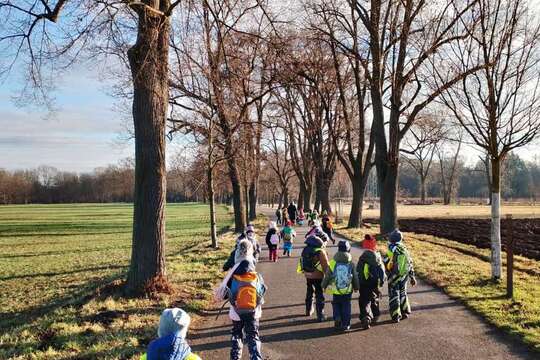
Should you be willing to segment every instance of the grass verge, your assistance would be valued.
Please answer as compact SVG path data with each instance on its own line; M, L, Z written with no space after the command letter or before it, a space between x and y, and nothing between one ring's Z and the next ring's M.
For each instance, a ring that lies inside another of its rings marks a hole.
M221 238L221 248L217 250L210 249L208 206L196 204L168 204L167 209L167 240L166 245L167 273L174 290L157 298L129 299L121 297L121 286L127 270L131 248L132 206L125 204L95 205L74 205L0 206L0 309L0 359L122 359L137 358L156 335L159 314L164 307L179 306L194 314L210 305L211 290L217 278L221 276L221 267L235 239L229 232ZM233 219L225 207L218 207L218 224L227 225L220 229L223 233Z
M489 250L476 247L428 235L421 235L410 233L405 233L405 241L413 256L416 272L420 277L444 290L448 295L463 302L466 306L481 316L491 324L526 344L536 351L540 353L540 276L539 272L540 262L519 256L514 257L516 266L514 276L515 298L511 299L506 299L506 279L505 275L500 283L495 283L490 280ZM365 233L375 234L379 232L379 228L347 229L343 224L335 229L341 234L355 241L362 240ZM386 244L380 243L380 248L385 250Z

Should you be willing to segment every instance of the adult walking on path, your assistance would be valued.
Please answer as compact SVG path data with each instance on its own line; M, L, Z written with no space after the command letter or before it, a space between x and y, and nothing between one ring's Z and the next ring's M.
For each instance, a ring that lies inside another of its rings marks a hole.
M287 208L288 217L290 221L294 224L296 223L297 215L297 208L293 201L291 202Z
M494 360L521 359L531 360L539 357L528 352L527 348L511 341L499 331L487 325L458 302L451 299L437 289L421 281L409 292L413 315L399 324L392 323L388 311L388 299L385 285L381 305L381 316L379 322L368 331L363 330L359 321L358 294L353 294L351 330L346 333L336 332L332 320L318 323L315 318L305 316L305 278L296 274L296 267L303 244L297 242L290 258L283 258L279 266L265 261L259 262L257 269L264 277L269 289L265 297L264 316L259 323L264 359L368 359L372 360L401 359L460 359L490 359ZM194 328L189 340L193 350L206 360L224 360L229 359L230 335L230 322L225 314L216 319L217 308ZM353 247L350 252L356 264L362 251L361 248ZM303 238L308 227L297 227L298 239ZM334 256L337 247L331 245L328 249L330 258ZM273 216L273 209L261 208L268 217ZM326 302L330 303L332 297L326 293Z

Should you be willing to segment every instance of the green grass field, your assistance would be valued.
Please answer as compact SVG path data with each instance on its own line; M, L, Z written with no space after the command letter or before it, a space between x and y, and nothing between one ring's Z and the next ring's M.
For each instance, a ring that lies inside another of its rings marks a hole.
M46 205L0 206L0 359L89 359L136 358L155 335L159 313L165 307L173 305L196 311L207 305L211 290L220 273L220 267L233 243L230 236L225 238L224 246L218 251L210 250L208 206L195 204L171 204L167 206L167 240L166 244L167 272L174 291L155 299L125 299L119 296L129 262L131 246L132 206L127 204L85 204L81 205ZM225 207L218 207L218 223L224 229L231 224L231 216Z

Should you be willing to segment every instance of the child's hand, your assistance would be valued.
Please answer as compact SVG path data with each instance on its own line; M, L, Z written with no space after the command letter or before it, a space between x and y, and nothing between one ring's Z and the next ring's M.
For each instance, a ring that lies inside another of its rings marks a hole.
M412 287L416 286L417 282L415 277L411 277L410 282Z

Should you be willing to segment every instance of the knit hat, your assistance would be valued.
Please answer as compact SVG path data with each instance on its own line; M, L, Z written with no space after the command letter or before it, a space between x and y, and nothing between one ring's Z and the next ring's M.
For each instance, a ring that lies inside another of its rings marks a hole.
M351 248L349 241L344 240L340 240L338 244L338 251L343 252L350 252Z
M292 221L290 220L287 221L287 226L292 226Z
M182 338L185 338L190 324L190 316L184 310L177 308L168 308L163 311L160 317L159 325L158 330L158 337L163 337L169 335L178 331L180 331Z
M402 241L403 237L402 233L397 229L395 229L390 233L389 238L390 242L395 243Z
M247 239L242 239L238 244L235 251L235 264L243 260L254 261L254 248L252 242Z
M370 250L375 251L377 246L377 243L375 238L369 234L366 234L363 241L362 242L362 248Z

